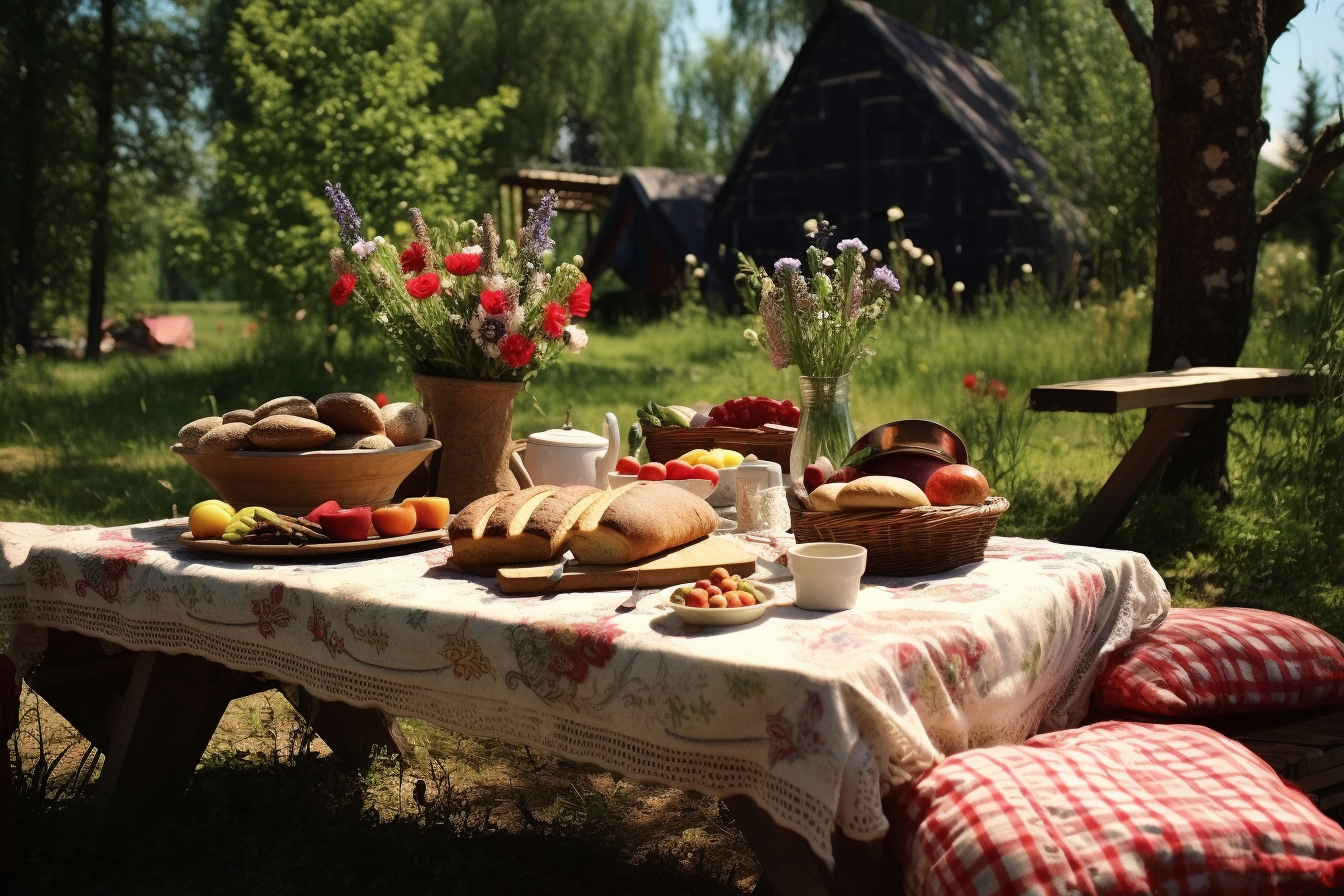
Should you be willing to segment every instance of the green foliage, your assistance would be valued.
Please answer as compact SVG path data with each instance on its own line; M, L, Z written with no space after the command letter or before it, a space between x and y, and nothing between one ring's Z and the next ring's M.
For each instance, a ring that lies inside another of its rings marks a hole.
M440 80L437 46L425 37L423 11L403 0L288 2L243 0L229 28L224 57L227 117L220 123L212 149L217 175L210 211L215 245L207 267L250 305L291 318L308 298L322 303L331 278L326 251L337 242L337 230L322 193L325 180L341 181L357 197L371 229L409 237L404 209L417 204L431 220L481 207L486 201L492 159L483 147L486 135L500 127L505 110L517 103L517 91L503 87L465 108L450 109L431 104L428 90ZM319 314L312 321L331 323Z
M771 64L767 46L732 32L721 36L706 36L701 52L685 56L680 62L677 80L672 89L676 117L670 152L673 164L688 169L727 172L746 138L755 118L772 96L778 77Z

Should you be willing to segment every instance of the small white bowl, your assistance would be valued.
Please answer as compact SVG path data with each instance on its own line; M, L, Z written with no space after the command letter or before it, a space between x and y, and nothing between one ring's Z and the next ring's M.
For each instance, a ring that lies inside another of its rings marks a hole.
M670 598L680 585L666 589L657 595L664 607L668 608L685 623L704 627L724 627L749 623L761 617L769 607L790 603L779 598L776 589L768 585L752 583L765 599L752 606L729 608L700 608L671 603Z
M708 480L693 478L682 480L660 480L665 484L674 486L690 492L696 497L706 499L716 489ZM608 474L609 487L614 489L638 480L638 476L634 474L623 474L612 472Z
M800 609L829 612L849 609L855 606L862 576L866 570L867 548L858 545L828 542L798 544L788 550L788 565L795 582L796 604Z

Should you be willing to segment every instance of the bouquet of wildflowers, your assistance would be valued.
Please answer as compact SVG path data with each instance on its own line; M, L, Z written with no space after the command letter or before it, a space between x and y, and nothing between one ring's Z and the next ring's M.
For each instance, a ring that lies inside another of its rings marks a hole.
M591 286L575 264L562 263L548 271L543 259L555 249L549 233L557 198L552 190L529 215L516 243L506 239L502 248L491 217L485 214L481 223L445 221L441 228L429 228L418 208L409 209L414 239L403 251L381 237L365 238L358 215L338 184L325 187L346 248L332 249L331 264L337 278L329 293L333 305L342 306L352 297L406 355L417 373L472 379L526 381L566 350L577 354L587 344L587 334L571 320L586 317L591 305Z
M822 220L807 251L807 265L810 276L805 276L799 259L783 258L775 262L773 276L769 276L747 257L739 255L744 283L763 321L764 334L747 331L747 339L766 348L772 363L778 370L795 363L804 377L836 377L848 374L856 360L873 352L864 344L901 287L895 275L885 266L874 269L869 277L864 277L866 247L858 238L842 240L835 247L838 254L833 258L825 247L835 229Z

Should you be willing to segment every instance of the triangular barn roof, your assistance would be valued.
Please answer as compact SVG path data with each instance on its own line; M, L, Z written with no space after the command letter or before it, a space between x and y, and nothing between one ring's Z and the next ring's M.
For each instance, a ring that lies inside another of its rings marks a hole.
M806 244L802 221L822 215L837 227L838 238L857 236L889 258L891 241L903 235L936 258L946 283L960 280L973 288L993 277L1013 276L1027 262L1043 275L1065 275L1083 218L1071 205L1052 198L1047 163L1019 134L1013 120L1021 101L990 63L959 49L859 0L831 0L809 33L782 85L754 124L709 212L709 244L715 247L721 273L729 273L739 250L767 265L782 256L801 256ZM886 211L895 205L904 213L896 229L889 224Z

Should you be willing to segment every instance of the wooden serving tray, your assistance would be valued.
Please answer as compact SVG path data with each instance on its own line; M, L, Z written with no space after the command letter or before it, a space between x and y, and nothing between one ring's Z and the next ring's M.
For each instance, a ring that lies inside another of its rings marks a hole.
M711 536L628 565L570 564L557 576L555 562L500 567L496 575L498 586L505 594L531 594L562 591L609 590L621 588L671 586L706 578L713 568L724 567L730 574L748 576L756 571L756 558L731 539Z
M181 533L180 540L182 544L195 550L226 555L243 556L299 558L328 556L381 550L407 545L444 539L447 533L446 529L416 531L408 535L385 538L378 537L356 542L341 542L313 543L301 545L283 544L234 544L218 539L195 539L190 532Z

